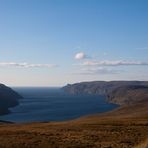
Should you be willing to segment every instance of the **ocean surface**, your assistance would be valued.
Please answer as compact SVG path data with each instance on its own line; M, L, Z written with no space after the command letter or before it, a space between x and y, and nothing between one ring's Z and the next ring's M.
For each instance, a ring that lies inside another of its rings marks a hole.
M110 104L105 101L106 97L97 95L96 96L88 95L81 95L75 96L69 95L65 93L59 88L55 88L41 87L42 88L36 87L13 87L15 88L12 88L25 98L19 100L20 104L19 105L15 107L10 109L11 113L7 115L0 116L0 120L5 120L20 123L36 122L57 121L61 121L75 119L85 115L88 115L96 113L105 112L113 109L117 107L118 106L114 104Z

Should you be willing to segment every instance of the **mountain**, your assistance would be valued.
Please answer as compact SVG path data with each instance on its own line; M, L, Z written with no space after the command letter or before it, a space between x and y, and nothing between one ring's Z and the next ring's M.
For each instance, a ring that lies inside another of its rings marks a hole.
M9 113L9 108L12 107L16 106L20 103L17 101L23 97L21 96L16 92L10 88L4 85L5 84L0 84L0 115L1 115Z
M71 94L87 94L96 95L96 94L100 95L104 95L107 97L107 101L111 103L113 103L121 105L129 104L140 101L144 101L144 100L148 99L148 81L112 81L108 82L102 81L96 81L94 82L85 82L73 84L68 84L67 86L63 87L63 90Z

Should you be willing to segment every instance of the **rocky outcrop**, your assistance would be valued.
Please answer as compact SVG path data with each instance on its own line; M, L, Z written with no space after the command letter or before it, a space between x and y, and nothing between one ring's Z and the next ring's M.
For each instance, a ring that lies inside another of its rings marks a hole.
M79 94L101 95L106 95L107 97L107 101L113 103L122 105L125 104L131 104L132 102L136 102L145 99L147 99L148 88L148 81L112 81L108 82L102 81L97 81L93 82L85 82L73 84L69 84L62 89L68 93L76 95Z
M18 100L23 97L21 96L10 88L2 84L0 84L0 115L9 113L9 108L12 107L13 107L19 104Z

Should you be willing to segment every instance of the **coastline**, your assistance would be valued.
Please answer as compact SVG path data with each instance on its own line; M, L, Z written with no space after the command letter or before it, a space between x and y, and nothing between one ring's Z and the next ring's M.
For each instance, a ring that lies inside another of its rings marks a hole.
M120 87L119 91L113 93L113 97L106 95L105 101L110 104L118 105L118 107L112 110L104 112L87 114L77 118L69 120L59 121L48 121L19 123L15 123L10 121L0 120L0 142L3 146L7 145L11 147L11 146L20 147L24 147L21 142L22 142L29 146L34 144L39 147L44 146L45 147L49 145L54 147L55 146L62 145L63 147L67 147L71 146L76 147L97 147L99 143L99 147L112 147L116 148L120 147L131 148L141 146L145 146L142 148L146 148L148 145L147 141L148 137L148 116L147 118L148 113L147 86L143 87L132 86L125 88L130 91L130 95L122 90L126 90ZM30 137L31 138L30 142L26 141L26 137ZM11 133L13 137L14 136L11 140L8 136ZM138 101L136 97L141 98ZM47 137L51 137L50 141ZM121 95L123 91L124 92L122 97ZM131 97L135 99L134 102ZM131 102L127 99L131 99ZM17 127L19 124L19 130ZM7 139L9 142L11 143L7 143ZM36 142L38 140L41 142ZM104 140L101 138L104 137Z
M47 113L49 113L49 117L45 117L45 121L43 117L43 120L39 120L35 118L34 121L31 121L30 119L31 115L28 119L26 117L26 121L20 121L23 119L19 119L19 116L21 116L21 112L20 114L13 114L13 112L15 113L20 112L22 111L17 109L17 108L12 111L12 116L11 113L10 113L0 119L2 120L11 121L17 123L22 123L22 124L34 122L64 122L72 120L76 120L76 119L95 114L105 113L113 110L119 107L119 105L113 103L109 103L106 96L98 95L94 96L95 98L94 97L93 99L93 95L88 95L82 96L77 95L79 96L74 96L74 98L72 98L72 100L74 100L74 102L77 102L77 100L80 100L81 105L78 108L79 110L81 106L82 105L87 107L82 108L82 113L80 113L74 109L74 112L72 108L72 113L70 114L69 115L66 111L65 114L66 114L65 117L64 116L62 120L60 116L55 118L53 117L54 115L50 117L50 113L47 109ZM94 102L92 105L88 103L87 102L88 100ZM33 111L36 112L34 117L38 114L40 114L40 112ZM67 99L65 100L69 102L69 99L71 99L71 98ZM34 99L32 100L35 102L37 102ZM58 110L57 114L60 115ZM105 105L100 105L103 103ZM98 101L93 101L93 100L97 100ZM17 117L15 120L15 116ZM67 104L66 102L63 103ZM86 102L86 106L85 104L85 101ZM27 109L26 107L25 111ZM68 108L67 108L68 110L70 109ZM20 117L23 118L23 117L24 116ZM49 119L49 120L46 119L50 118ZM26 105L26 100L25 103ZM22 104L21 105L23 108ZM47 106L46 108L48 109ZM56 106L55 109L56 111ZM18 118L19 120L16 119ZM73 95L71 96L73 97ZM60 100L59 98L58 100ZM84 103L82 103L83 101ZM33 107L35 107L34 105ZM81 99L82 98L84 99ZM86 98L86 101L85 100ZM43 101L44 103L44 100ZM50 106L49 107L50 109ZM92 108L93 107L95 108ZM40 111L40 108L39 109ZM27 116L27 113L26 114Z
M110 95L114 97L109 96L107 97L111 97L109 101L106 97L107 102L115 104L119 104L117 108L103 113L98 113L82 116L76 119L58 122L52 121L46 122L18 123L11 124L7 123L0 123L0 140L1 146L14 147L21 147L23 148L28 147L32 148L39 147L63 147L67 148L70 147L74 148L79 147L85 148L86 147L103 148L107 147L116 148L122 147L129 148L134 148L140 145L147 147L148 131L148 100L147 87L137 87L133 86L127 87L127 86L118 89Z
M0 120L0 124L7 123L16 124L14 122L8 121Z

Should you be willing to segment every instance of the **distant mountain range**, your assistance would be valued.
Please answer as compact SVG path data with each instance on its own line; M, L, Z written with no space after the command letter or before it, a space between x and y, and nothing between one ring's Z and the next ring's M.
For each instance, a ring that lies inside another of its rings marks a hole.
M4 85L5 84L0 84L0 115L7 114L9 113L9 108L12 107L17 106L19 103L19 101L17 101L23 97L16 92L10 88Z
M84 82L73 84L68 84L67 86L63 87L63 90L71 94L81 94L100 95L106 95L107 99L108 102L117 104L121 105L130 104L141 101L148 100L148 81L112 81L108 82L104 81L95 81L91 82Z

